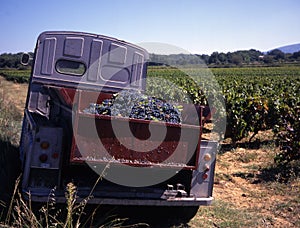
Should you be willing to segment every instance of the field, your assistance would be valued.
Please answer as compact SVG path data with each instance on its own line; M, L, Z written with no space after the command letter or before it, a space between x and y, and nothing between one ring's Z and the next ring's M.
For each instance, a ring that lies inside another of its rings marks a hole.
M299 113L295 111L300 104L300 67L272 67L220 69L203 69L201 78L189 77L175 69L154 67L149 69L148 74L151 78L163 78L177 85L181 91L186 91L188 97L193 103L206 104L208 100L206 94L199 92L199 87L207 93L211 91L215 92L214 88L210 88L210 75L214 75L224 96L227 121L226 138L222 143L222 148L217 157L216 175L213 195L215 200L212 206L200 208L195 218L187 224L176 225L172 227L300 227L300 185L298 169L284 170L283 166L278 165L273 159L283 163L278 154L289 155L288 151L282 152L280 141L275 129L287 132L283 121L287 113L291 116L288 120L293 120L295 125L299 119ZM27 92L29 71L2 70L0 74L5 77L0 77L0 129L1 145L5 145L3 153L8 150L15 151L18 146L20 127L20 122ZM166 89L155 81L150 86L150 93L156 94ZM183 99L173 90L165 92L167 98L179 101ZM190 68L185 71L190 75L195 75L195 69ZM299 167L299 161L296 157L290 161ZM296 137L293 142L297 141Z
M6 80L11 81L17 82L20 83L27 83L29 82L30 70L24 70L6 69L1 69L0 71L0 75L6 79Z

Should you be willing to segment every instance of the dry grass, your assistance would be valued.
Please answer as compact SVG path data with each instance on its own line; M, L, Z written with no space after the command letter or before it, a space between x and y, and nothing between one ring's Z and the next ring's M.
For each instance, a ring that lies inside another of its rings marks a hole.
M92 190L88 197L81 202L77 202L77 193L76 186L71 183L68 184L65 195L67 204L63 206L55 204L55 190L50 193L48 202L44 205L39 205L31 202L29 193L28 196L29 200L25 201L21 195L19 189L19 184L20 178L17 178L20 173L20 168L18 152L18 148L21 130L21 125L23 110L25 103L28 84L18 84L6 81L0 76L0 183L2 183L0 186L0 227L16 228L27 227L60 227L64 228L83 227L117 227L122 227L126 219L113 218L105 221L100 224L92 224L94 220L94 216L97 208L87 216L85 210L87 203L92 196ZM98 180L98 181L103 177L105 170ZM132 227L137 226L137 224L129 226ZM14 184L14 179L17 182Z
M225 145L226 150L221 154L218 155L217 160L216 174L214 190L215 203L211 206L206 208L202 207L194 219L189 223L191 227L290 227L300 227L300 179L296 177L287 182L281 182L280 173L282 172L274 167L274 155L278 152L278 148L274 144L271 132L261 132L257 137L260 143L255 145L245 143L247 139L240 143L238 148L232 149L229 145Z
M61 205L57 205L55 199L55 188L49 193L48 201L39 208L39 204L32 203L30 193L28 193L28 200L25 201L19 190L19 186L20 178L17 178L11 200L7 207L7 211L0 216L0 227L15 228L21 228L25 227L36 228L52 227L65 228L92 227L97 227L101 228L110 227L138 227L142 226L146 228L147 224L143 223L139 223L131 225L123 225L126 219L114 218L109 218L103 222L94 224L96 212L99 207L95 207L91 213L86 213L85 209L88 204L88 201L92 198L93 188L88 197L79 202L78 203L77 188L73 183L69 183L66 188L65 196L66 200L66 204ZM104 176L106 171L109 167L109 163L104 169L95 184L96 185Z
M191 227L195 228L202 227L300 227L300 180L296 178L285 183L280 182L281 170L274 166L273 158L279 149L274 145L271 131L266 131L258 134L249 145L248 138L238 143L235 149L225 142L222 152L217 157L216 175L213 194L215 200L212 206L200 208L195 218L187 224L159 226L162 227ZM67 197L70 201L67 207L57 207L50 194L49 202L38 209L39 216L31 213L33 206L23 201L15 202L9 208L9 200L6 210L10 208L9 219L0 211L1 227L13 227L21 224L27 224L27 227L88 227L93 220L96 212L92 211L85 215L85 206L77 208L78 204L74 204L74 197L76 198L76 186L69 186ZM0 78L0 146L0 164L2 168L8 151L16 153L20 130L20 119L22 115L27 89L27 84L21 85L6 81ZM97 227L104 227L121 226L125 220L111 220ZM15 200L20 200L16 189ZM9 173L7 169L1 169L0 172ZM88 216L88 223L81 219ZM6 183L5 179L0 181L2 183ZM9 188L13 192L14 186ZM4 203L0 202L0 209ZM32 223L25 223L25 221L32 221ZM82 217L78 220L80 212ZM62 214L67 215L61 219ZM0 184L0 190L4 187Z

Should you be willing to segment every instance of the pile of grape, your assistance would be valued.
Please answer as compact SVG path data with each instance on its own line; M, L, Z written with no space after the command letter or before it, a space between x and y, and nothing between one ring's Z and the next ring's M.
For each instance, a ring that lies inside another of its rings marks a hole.
M173 123L177 124L181 123L181 114L177 107L169 103L157 98L144 95L139 92L134 91L130 90L123 90L123 91L114 95L113 99L105 99L101 104L91 103L89 107L83 110L85 113L103 115L119 116L145 120L164 121L169 123Z

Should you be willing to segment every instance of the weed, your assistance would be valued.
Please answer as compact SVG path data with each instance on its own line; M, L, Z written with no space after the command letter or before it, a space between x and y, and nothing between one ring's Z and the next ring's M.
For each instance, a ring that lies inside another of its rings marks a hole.
M22 117L20 114L13 105L9 103L5 103L5 102L0 96L0 140L10 142L14 145L18 145L20 136L21 128L21 123Z
M250 152L241 154L240 155L237 160L244 163L248 163L256 159L257 158L257 154L255 153L248 153Z
M89 215L83 219L85 214L85 208L92 197L92 193L98 182L102 179L109 164L108 164L100 175L95 184L88 197L78 202L77 187L72 183L67 184L65 195L66 203L62 209L56 205L55 196L55 188L51 191L48 198L48 202L36 211L33 206L30 193L28 193L28 201L25 201L18 189L20 178L17 179L12 198L7 211L6 220L0 223L0 227L14 228L29 227L38 228L47 227L73 228L82 227L92 227L92 222L96 213L97 208ZM122 227L126 219L114 218L98 226L99 227ZM137 227L143 225L145 228L146 224L141 223L123 227Z
M216 173L215 176L215 180L216 178L215 182L222 181L228 181L233 182L233 179L231 175L229 174L220 173Z
M201 207L198 214L202 216L198 216L191 221L191 225L197 224L197 227L204 227L202 228L209 227L254 227L257 225L257 221L260 219L258 215L253 212L250 212L237 209L234 205L220 200L216 200L211 207Z
M256 171L260 169L260 165L254 164L250 164L247 166L245 166L245 168L251 170L252 171Z

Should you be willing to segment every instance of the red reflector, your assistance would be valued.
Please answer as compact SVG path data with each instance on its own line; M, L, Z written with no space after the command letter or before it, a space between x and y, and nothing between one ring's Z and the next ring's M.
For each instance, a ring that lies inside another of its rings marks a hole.
M52 158L55 159L57 159L59 157L59 153L55 152L52 154Z
M48 155L46 154L42 154L39 156L39 160L43 163L45 163L47 161L48 157Z
M204 173L202 177L204 180L208 178L208 174L206 173Z

